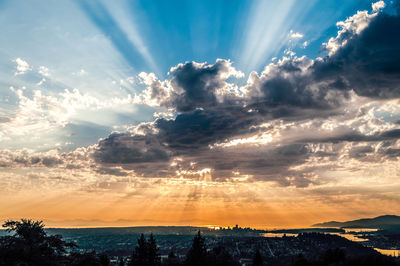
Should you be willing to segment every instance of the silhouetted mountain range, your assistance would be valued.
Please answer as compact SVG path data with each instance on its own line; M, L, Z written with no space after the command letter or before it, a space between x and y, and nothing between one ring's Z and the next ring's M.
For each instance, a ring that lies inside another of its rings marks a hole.
M395 226L400 226L400 216L392 215L383 215L385 216L380 216L373 218L367 218L349 221L344 222L330 221L331 222L318 223L311 226L313 227L326 227L349 228L361 228L382 229L391 228Z

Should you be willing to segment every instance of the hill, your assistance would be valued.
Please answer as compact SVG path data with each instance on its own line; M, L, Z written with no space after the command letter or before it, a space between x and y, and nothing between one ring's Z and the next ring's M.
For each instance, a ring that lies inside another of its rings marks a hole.
M321 227L350 228L361 228L382 229L391 228L395 227L400 226L400 216L392 215L383 215L385 216L380 216L373 218L367 218L349 221L344 222L330 221L331 222L318 223L311 226L313 227Z

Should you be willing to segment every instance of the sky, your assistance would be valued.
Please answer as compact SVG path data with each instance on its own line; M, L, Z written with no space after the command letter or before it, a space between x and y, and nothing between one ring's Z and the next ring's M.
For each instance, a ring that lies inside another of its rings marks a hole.
M0 220L26 218L45 220L46 225L67 227L156 225L249 226L259 228L302 227L329 220L346 220L400 213L400 19L400 5L397 1L342 0L334 1L312 0L197 1L185 0L168 1L122 0L111 1L55 0L0 0L0 215Z

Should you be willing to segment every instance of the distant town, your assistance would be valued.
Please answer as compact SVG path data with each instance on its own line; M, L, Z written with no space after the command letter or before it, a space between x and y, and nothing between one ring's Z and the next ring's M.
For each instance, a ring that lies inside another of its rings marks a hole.
M315 227L301 229L267 230L252 229L248 227L243 228L238 225L224 228L220 227L163 226L143 227L122 227L65 229L61 228L45 228L42 223L29 220L14 221L3 225L6 230L1 230L0 253L0 265L42 265L33 263L23 264L13 264L11 243L18 243L23 246L25 239L31 235L25 231L42 229L43 237L56 237L60 243L65 243L64 251L57 250L57 255L64 254L63 260L56 264L48 265L86 265L84 261L91 257L94 264L89 265L400 265L399 251L400 247L400 226L397 222L399 216L383 216L375 218L376 225L363 223L359 224L353 223L353 227ZM140 251L153 254L152 262L137 262ZM371 228L362 228L369 224ZM314 226L324 226L324 224L318 224ZM22 229L26 232L21 235ZM150 251L142 251L150 248ZM376 264L367 264L372 262Z

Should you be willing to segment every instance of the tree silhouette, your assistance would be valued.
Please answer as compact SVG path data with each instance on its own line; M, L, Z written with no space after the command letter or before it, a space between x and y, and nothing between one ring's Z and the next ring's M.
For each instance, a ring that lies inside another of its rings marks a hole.
M260 250L257 250L254 256L253 261L253 265L255 266L259 266L263 265L263 260L261 255L259 251Z
M147 242L143 234L142 233L140 237L138 240L138 245L136 246L132 256L130 265L135 266L157 266L161 264L160 256L158 252L159 250L157 246L156 241L153 235L154 234L151 234L148 241Z
M157 266L161 264L161 261L158 248L154 237L151 233L148 242L148 265L151 266Z
M141 234L141 235L137 242L138 242L137 246L136 246L132 256L130 265L135 266L147 266L148 248L148 244L144 236L144 234Z
M0 240L0 264L9 265L57 265L62 264L65 260L66 249L75 246L74 244L65 242L60 235L54 235L48 236L44 230L44 224L40 221L34 221L27 219L21 219L21 221L7 221L2 225L8 233L14 233L10 236L2 237Z
M206 263L207 259L207 252L205 244L205 240L202 236L200 232L201 231L198 231L193 240L192 246L191 247L187 254L185 264L188 265L194 266L207 265Z
M214 247L209 256L209 257L208 261L210 265L219 266L239 266L240 264L239 262L235 260L229 252L221 245Z

